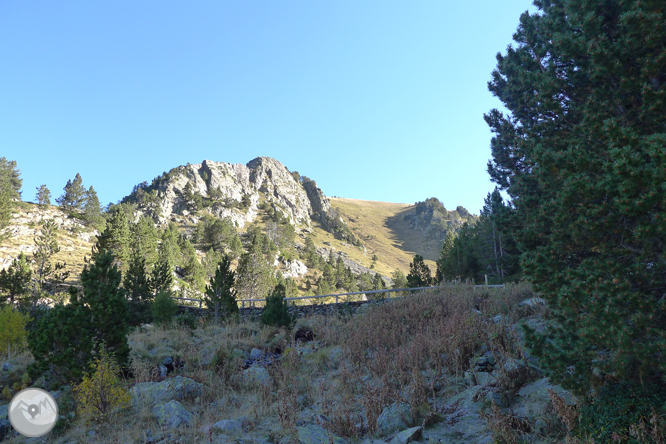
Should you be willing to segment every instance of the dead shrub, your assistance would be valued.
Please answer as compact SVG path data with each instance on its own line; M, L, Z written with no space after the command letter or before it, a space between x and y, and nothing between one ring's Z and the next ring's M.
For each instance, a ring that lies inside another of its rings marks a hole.
M480 416L484 419L491 430L496 441L501 444L519 444L519 434L531 433L532 428L528 421L515 415L502 412L500 408L492 401L490 413L481 413Z

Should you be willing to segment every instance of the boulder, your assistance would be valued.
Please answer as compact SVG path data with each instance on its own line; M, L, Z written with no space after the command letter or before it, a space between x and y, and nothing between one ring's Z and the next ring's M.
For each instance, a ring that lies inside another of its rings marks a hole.
M338 444L347 444L347 441L342 438L337 436L318 425L313 424L302 427L296 427L298 435L298 442L302 444L327 444L331 443Z
M407 444L413 441L421 440L423 428L419 426L420 427L413 427L403 431L394 436L389 442L389 444Z
M273 382L267 370L263 367L256 366L252 366L242 372L241 380L243 384L248 385L255 385L259 384L268 387Z
M402 403L400 404L393 404L385 408L377 419L377 427L379 434L385 436L410 427L414 424L414 419L412 415L410 405Z
M239 434L243 432L249 425L249 420L244 417L234 419L226 420L222 420L212 425L212 429L217 431L221 433L230 434Z
M179 376L159 382L153 382L139 383L132 387L130 391L135 407L139 407L142 403L148 405L153 405L173 400L178 400L195 398L201 395L203 390L203 384L197 382L189 378Z
M257 348L253 348L250 353L250 359L253 360L257 360L261 359L262 355L263 355L263 351Z
M540 416L546 413L547 409L551 402L548 393L549 388L553 390L560 396L563 397L567 404L572 405L576 403L576 398L559 385L552 385L547 378L543 378L525 385L517 393L516 405L514 406L514 410L517 415L523 417L535 417Z
M164 404L159 404L152 408L152 412L160 424L169 428L174 429L183 426L191 427L193 418L192 414L185 409L178 401L172 400Z

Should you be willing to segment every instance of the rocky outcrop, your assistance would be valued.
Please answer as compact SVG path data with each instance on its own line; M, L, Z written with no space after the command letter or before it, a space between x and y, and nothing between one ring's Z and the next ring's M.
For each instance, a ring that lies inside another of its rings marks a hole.
M138 213L147 213L155 217L162 223L169 221L173 215L190 216L190 204L188 192L210 200L209 211L218 218L229 218L240 227L255 220L260 202L268 202L284 213L294 225L310 226L310 219L313 214L330 209L330 203L319 189L309 192L297 181L289 170L277 160L267 157L259 157L243 165L205 160L200 164L190 164L173 169L166 178L154 181L150 186L157 195L157 205L140 204Z

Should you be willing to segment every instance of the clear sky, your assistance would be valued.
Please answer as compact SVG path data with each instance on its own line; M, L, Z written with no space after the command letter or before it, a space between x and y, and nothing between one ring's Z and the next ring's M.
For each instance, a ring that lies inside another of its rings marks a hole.
M451 210L460 204L477 215L487 193L494 188L486 172L491 134L482 115L502 104L486 89L499 52L505 52L524 10L535 11L530 0L424 1L220 1L116 0L74 1L2 0L0 10L0 156L17 161L23 180L23 200L34 201L37 186L46 183L55 199L67 181L80 172L85 186L94 186L104 206L129 194L133 186L180 165L210 160L244 164L257 156L270 156L316 181L326 195L359 199L411 203L435 196Z

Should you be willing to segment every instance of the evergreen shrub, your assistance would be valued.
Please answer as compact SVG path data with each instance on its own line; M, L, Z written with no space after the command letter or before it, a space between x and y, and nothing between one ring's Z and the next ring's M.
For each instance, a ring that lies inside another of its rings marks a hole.
M197 317L193 314L189 312L185 312L177 315L174 319L174 323L179 326L187 328L191 330L195 330L197 322Z
M283 284L277 284L270 295L266 299L266 304L260 319L261 323L268 326L279 326L290 327L295 323L296 317L289 314L287 302L285 299L286 288Z
M636 436L635 430L641 422L648 423L653 413L663 417L666 412L666 388L662 385L646 385L642 386L638 383L624 382L619 384L603 386L596 397L588 399L581 407L579 424L574 433L578 437L600 443L615 442L622 438L622 443L633 444L639 444L645 442Z
M161 291L156 295L151 308L154 322L159 325L165 325L171 323L178 312L178 306L171 296L171 293L167 291Z

